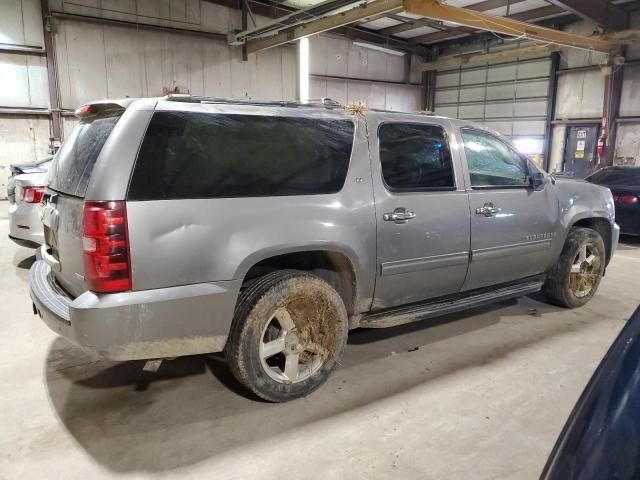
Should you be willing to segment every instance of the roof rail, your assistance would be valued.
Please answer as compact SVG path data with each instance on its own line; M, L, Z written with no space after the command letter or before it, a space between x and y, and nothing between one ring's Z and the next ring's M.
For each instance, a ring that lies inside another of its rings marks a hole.
M169 94L164 98L169 101L210 104L233 104L244 105L267 106L275 106L295 108L316 108L320 107L327 108L340 108L343 106L338 102L326 97L318 99L311 99L305 102L292 100L274 101L264 101L251 99L247 98L243 99L227 99L219 97L212 97L196 96L188 94Z

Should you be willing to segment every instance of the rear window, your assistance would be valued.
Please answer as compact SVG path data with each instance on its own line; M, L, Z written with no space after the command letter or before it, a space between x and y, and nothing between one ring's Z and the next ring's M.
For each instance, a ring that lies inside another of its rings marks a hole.
M215 114L188 112L156 112L153 116L142 144L127 197L132 200L241 197L323 194L339 192L345 181L352 149L354 126L351 120L316 119L295 117Z
M84 120L77 124L69 137L65 140L54 161L54 165L49 169L50 179L49 187L57 191L80 197L84 197L96 160L108 137L112 131L120 116L116 115L88 120Z
M618 169L615 168L611 169L601 169L585 179L591 182L598 184L616 186L640 186L640 168L632 168Z

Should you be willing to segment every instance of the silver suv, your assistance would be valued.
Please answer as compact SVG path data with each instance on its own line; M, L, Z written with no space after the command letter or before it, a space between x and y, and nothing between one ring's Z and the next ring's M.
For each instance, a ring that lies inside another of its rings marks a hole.
M619 241L611 191L586 182L554 178L544 173L500 136L472 123L438 117L367 110L320 102L315 104L235 102L191 97L169 97L156 99L102 101L78 109L79 123L58 154L44 196L45 242L31 271L31 295L35 310L49 327L81 347L111 360L152 359L224 351L234 376L258 396L271 401L284 401L308 394L324 382L339 360L350 329L390 327L542 290L554 305L580 307L593 296Z

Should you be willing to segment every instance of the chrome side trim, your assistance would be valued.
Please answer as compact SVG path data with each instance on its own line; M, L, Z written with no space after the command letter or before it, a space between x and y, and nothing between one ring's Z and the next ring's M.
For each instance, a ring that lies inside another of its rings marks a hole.
M505 245L472 250L472 261L484 261L507 256L520 255L524 255L547 250L552 247L552 239L545 239L517 244Z
M435 269L465 264L468 263L469 253L467 251L435 256L388 262L381 263L381 276L388 276L402 274L429 269Z

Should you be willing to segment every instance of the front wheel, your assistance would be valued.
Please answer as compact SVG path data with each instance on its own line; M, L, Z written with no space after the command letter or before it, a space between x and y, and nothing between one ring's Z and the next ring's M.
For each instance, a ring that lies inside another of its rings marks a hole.
M261 398L274 402L283 402L307 395L324 383L335 366L345 346L348 328L347 312L340 296L327 282L315 276L298 271L284 270L270 273L253 281L240 295L225 352L230 369L237 380Z
M543 288L544 293L551 303L568 308L575 308L583 305L589 301L596 292L604 272L606 261L606 256L604 243L599 233L592 229L574 227L570 231L558 261L549 274Z

